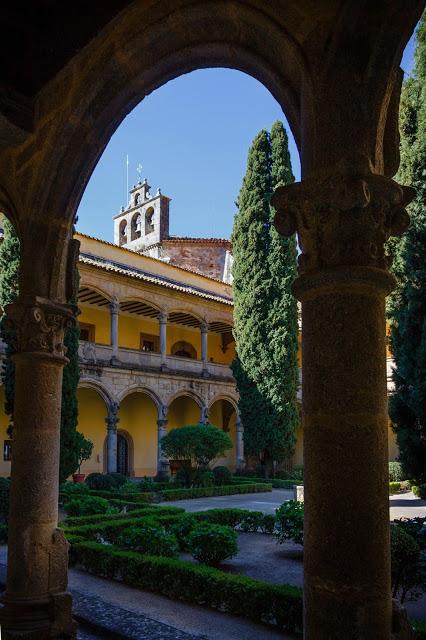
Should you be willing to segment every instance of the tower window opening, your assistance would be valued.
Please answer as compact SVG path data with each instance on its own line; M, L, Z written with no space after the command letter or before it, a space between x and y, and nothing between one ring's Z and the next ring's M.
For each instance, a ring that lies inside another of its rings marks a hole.
M131 228L131 239L133 240L141 237L141 217L140 213L136 213L133 217L132 219Z
M154 214L154 209L151 207L146 211L145 216L145 234L148 234L154 231L154 224L153 220Z
M126 220L124 220L120 223L119 234L119 242L121 246L127 242L127 224Z

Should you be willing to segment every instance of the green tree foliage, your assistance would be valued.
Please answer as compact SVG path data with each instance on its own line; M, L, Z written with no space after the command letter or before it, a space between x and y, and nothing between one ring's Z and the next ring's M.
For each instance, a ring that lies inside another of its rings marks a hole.
M2 224L4 233L3 240L0 246L0 305L4 311L6 305L15 302L18 296L19 288L20 244L13 225L5 216ZM6 352L1 374L5 392L5 404L4 409L10 420L8 428L8 434L12 436L13 424L15 368L12 358L14 352L15 330L7 326L6 317L3 313L0 326L2 339L6 344Z
M424 16L417 32L414 75L404 83L401 99L400 116L401 150L401 163L397 180L416 189L416 196L409 208L411 221L409 229L400 240L393 242L393 270L399 285L388 302L388 313L391 326L391 346L395 362L394 379L395 391L390 400L390 414L397 437L401 460L405 476L419 483L426 483L426 268L426 182L425 178L426 156L426 22Z
M226 432L213 425L205 425L200 423L196 425L189 425L173 429L161 439L161 446L164 453L167 457L184 462L188 462L194 467L200 469L205 469L210 462L217 457L225 455L228 450L232 448L232 441Z
M234 262L233 269L234 305L234 328L237 356L232 366L240 396L239 406L244 429L245 452L260 459L266 475L270 472L273 460L280 461L293 454L297 421L296 391L297 387L297 306L289 290L295 274L296 252L294 239L287 240L280 237L271 223L273 216L270 201L273 188L293 181L286 133L281 123L274 123L271 137L264 129L256 136L249 151L246 171L238 201L238 212L235 218L232 239Z

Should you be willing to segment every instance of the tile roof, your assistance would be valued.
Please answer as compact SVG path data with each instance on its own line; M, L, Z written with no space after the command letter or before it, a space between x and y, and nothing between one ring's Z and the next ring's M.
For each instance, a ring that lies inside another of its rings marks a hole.
M194 285L185 284L166 277L151 273L144 270L111 260L89 254L82 252L78 258L81 263L108 271L114 272L122 275L162 286L182 292L208 299L228 305L233 307L233 298L218 294L215 294Z

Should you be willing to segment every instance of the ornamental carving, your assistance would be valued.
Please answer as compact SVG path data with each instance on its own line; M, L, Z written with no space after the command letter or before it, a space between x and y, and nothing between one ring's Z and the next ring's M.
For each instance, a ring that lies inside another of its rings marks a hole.
M64 344L64 333L67 328L71 328L75 323L73 308L68 305L61 305L47 302L42 299L36 298L31 303L17 302L6 307L7 319L7 324L15 333L14 353L41 353L62 358L66 355L66 348Z
M385 253L385 243L392 236L399 236L408 228L409 218L405 208L415 195L414 189L399 185L390 178L373 174L365 175L352 175L344 174L330 177L322 181L307 180L278 188L272 197L272 204L276 208L275 225L280 234L290 236L297 232L301 254L299 258L299 274L309 273L329 267L342 266L357 266L372 267L387 270L392 258Z

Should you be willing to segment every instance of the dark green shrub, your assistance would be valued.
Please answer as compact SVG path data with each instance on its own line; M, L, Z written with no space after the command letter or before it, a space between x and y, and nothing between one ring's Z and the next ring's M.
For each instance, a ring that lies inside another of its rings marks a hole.
M120 473L114 472L106 474L108 478L111 483L111 488L114 489L119 489L128 482L128 478L124 475Z
M169 526L169 530L176 538L178 542L179 548L183 551L188 549L188 541L189 535L197 523L197 519L194 515L189 513L185 513L180 517L176 521Z
M213 469L214 479L214 483L219 486L228 485L232 482L232 473L227 467L223 466L218 466Z
M411 620L412 626L415 632L415 640L426 640L426 621Z
M144 554L156 556L169 557L177 557L179 554L179 548L178 541L175 535L167 532L154 521L156 520L146 519L141 526L137 526L126 529L120 534L118 541L119 546L137 551Z
M426 517L418 517L414 518L403 518L394 520L393 523L397 525L414 538L416 542L422 550L426 550Z
M199 473L197 478L196 480L197 486L202 487L213 487L215 483L214 480L214 475L212 471L207 471L207 470Z
M155 491L155 485L153 479L148 477L144 477L142 480L137 483L135 483L135 485L139 491L144 492L151 492Z
M7 521L9 513L10 491L10 479L6 478L0 478L0 520Z
M191 554L197 561L210 566L218 566L223 560L233 557L238 553L237 536L235 530L230 527L205 523L200 523L195 526L188 535L188 547Z
M113 579L118 575L126 585L160 594L172 599L214 608L258 622L273 624L284 631L293 632L302 632L302 592L300 588L288 585L275 585L239 575L231 575L216 569L177 559L145 556L136 552L126 551L94 542L77 542L72 544L70 555L71 564L78 563L87 570L99 576Z
M403 472L401 463L397 461L389 461L389 481L392 482L402 482L405 480Z
M393 597L398 598L402 604L407 597L412 600L417 599L426 589L426 561L415 539L397 524L392 524L391 529L391 563L392 593Z
M275 517L272 515L267 515L260 512L252 512L248 511L243 517L240 523L240 527L241 531L246 532L258 532L267 533L271 534L274 530L275 524Z
M60 485L60 493L67 495L65 496L85 495L89 495L90 491L89 487L83 483L79 483L65 482Z
M425 500L426 498L426 484L421 484L423 485L413 485L412 484L411 489L415 496L421 499Z
M399 482L389 482L389 494L391 495L400 491L401 489L401 483Z
M299 502L292 500L283 503L276 511L276 524L274 534L280 544L288 540L293 540L295 543L303 545L303 532L304 506L303 502Z
M117 513L118 509L112 507L106 499L94 496L86 496L79 498L74 497L63 506L69 516L85 516L99 514Z
M90 489L103 490L111 490L113 483L109 477L105 474L97 473L91 473L86 477L85 482Z

